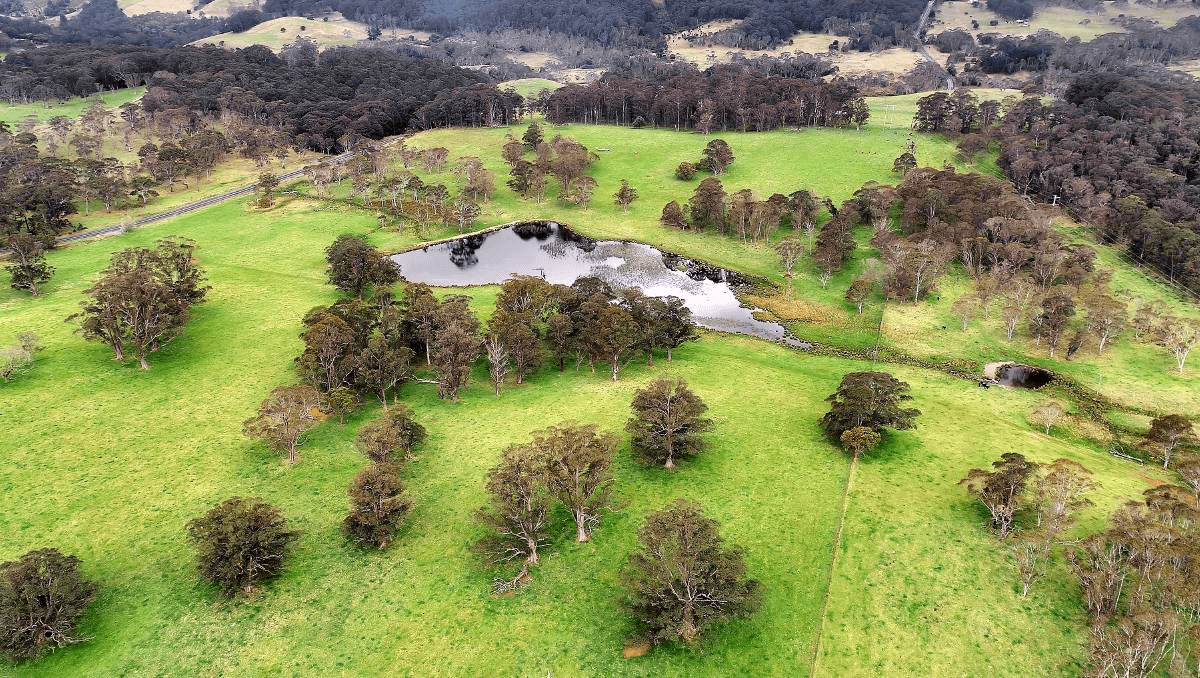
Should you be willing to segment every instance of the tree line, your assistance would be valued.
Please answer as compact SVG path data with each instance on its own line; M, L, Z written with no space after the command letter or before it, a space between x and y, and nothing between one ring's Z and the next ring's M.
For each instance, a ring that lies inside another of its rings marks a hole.
M557 123L575 122L672 127L676 129L765 131L783 126L822 126L826 127L861 126L870 115L865 103L854 87L824 81L766 75L746 66L732 64L714 66L702 72L692 67L682 67L661 77L627 77L608 75L589 85L569 85L555 91L546 101L545 109L548 120Z
M979 101L967 93L938 93L919 100L914 129L963 135L961 145L968 156L982 149L990 139L1000 139L1003 148L998 163L1020 193L1065 205L1074 216L1091 224L1101 240L1122 246L1134 262L1152 267L1193 294L1200 293L1200 177L1200 129L1195 112L1200 104L1200 88L1192 80L1137 70L1081 74L1067 90L1063 101L1047 104L1033 97L999 104Z
M496 89L487 75L383 49L331 48L318 54L313 50L278 56L260 45L233 51L210 47L150 48L72 46L63 45L10 54L0 67L0 94L14 102L41 101L88 95L101 90L147 85L150 89L142 101L143 112L152 118L169 109L179 109L214 120L228 114L284 130L297 145L324 152L349 148L355 138L380 138L409 130L452 125L508 124L514 118L520 97Z
M1200 293L1200 166L1197 107L1200 103L1200 86L1183 79L1164 80L1134 73L1102 73L1079 77L1068 91L1063 102L1047 106L1030 100L1012 112L1003 120L1004 147L998 164L1020 189L1048 199L1055 195L1077 216L1093 224L1101 238L1124 246L1133 259L1153 267L1169 279L1195 293Z

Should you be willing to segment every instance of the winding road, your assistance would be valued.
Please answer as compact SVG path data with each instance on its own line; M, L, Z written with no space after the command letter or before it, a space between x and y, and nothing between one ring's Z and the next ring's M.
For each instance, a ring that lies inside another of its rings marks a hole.
M930 54L922 36L923 31L927 28L927 24L936 5L937 0L929 0L914 31L913 36L918 45L918 52L922 59L932 64L942 71L945 81L945 90L952 93L956 88L956 83L954 79L944 67L937 61Z

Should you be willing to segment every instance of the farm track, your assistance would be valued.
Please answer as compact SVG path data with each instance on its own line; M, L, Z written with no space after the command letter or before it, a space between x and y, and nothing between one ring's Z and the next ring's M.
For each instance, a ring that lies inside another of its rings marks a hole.
M914 31L913 36L918 45L918 52L923 60L933 65L943 72L945 80L945 87L947 92L952 92L956 89L956 84L954 79L944 67L929 54L927 45L925 44L922 34L925 29L935 7L937 0L929 0Z
M141 217L127 224L118 224L76 233L58 236L55 241L59 245L68 244L111 235L118 235L130 229L151 224L219 204L237 198L252 194L256 188L256 184L250 184L227 192L211 196L162 212ZM281 184L303 176L304 169L297 169L277 176ZM352 153L344 153L329 159L333 162L341 163L351 157ZM7 254L7 250L0 250L0 255Z

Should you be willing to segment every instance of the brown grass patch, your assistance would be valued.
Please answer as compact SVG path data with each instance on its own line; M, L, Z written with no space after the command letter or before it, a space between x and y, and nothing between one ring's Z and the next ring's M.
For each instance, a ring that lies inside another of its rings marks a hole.
M1138 472L1135 472L1130 475L1147 483L1151 487L1156 487L1168 484L1168 482L1161 479L1148 476Z
M140 0L122 9L129 16L136 16L153 12L174 13L185 12L193 7L191 0Z
M643 643L638 645L629 645L624 647L623 654L623 658L628 659L635 658L644 656L649 653L651 647L650 643Z
M788 322L811 323L840 327L847 325L850 320L849 314L843 309L803 299L788 300L781 296L764 297L756 296L746 296L747 301L768 311L775 316Z
M828 46L835 40L846 40L841 36L813 33L798 33L786 43L767 50L746 50L724 46L691 45L686 37L711 34L729 28L736 27L741 21L709 22L711 23L668 37L668 50L679 57L702 67L716 63L728 63L736 53L749 58L760 56L778 57L799 52L819 55L830 60L837 66L841 75L876 72L904 73L912 69L921 59L917 53L905 48L893 48L876 52L838 52L827 54Z

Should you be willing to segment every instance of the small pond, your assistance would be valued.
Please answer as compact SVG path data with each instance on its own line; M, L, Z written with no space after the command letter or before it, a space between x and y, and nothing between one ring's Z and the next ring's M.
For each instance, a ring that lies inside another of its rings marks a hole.
M1038 389L1053 381L1053 373L1045 369L1013 362L1002 362L985 365L984 372L985 378L993 380L997 383L1004 386Z
M664 253L648 245L621 241L597 241L579 235L564 226L551 222L532 222L481 234L466 236L393 256L406 279L435 286L463 286L501 283L513 274L539 275L551 283L568 285L581 277L594 276L618 290L638 286L648 296L678 296L692 312L696 324L709 329L745 334L801 346L780 324L761 321L753 317L754 308L745 306L737 299L731 286L743 282L737 274Z

